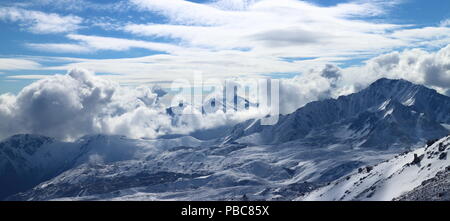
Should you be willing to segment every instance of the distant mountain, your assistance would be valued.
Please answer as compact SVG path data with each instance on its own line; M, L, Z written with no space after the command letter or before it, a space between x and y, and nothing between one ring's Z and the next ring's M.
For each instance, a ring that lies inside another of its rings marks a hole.
M227 100L226 98L219 96L213 97L203 101L202 105L196 106L186 102L180 102L177 106L173 106L166 109L166 113L171 116L175 116L180 114L186 108L193 108L197 110L203 114L213 113L220 110L224 112L230 111L234 111L238 110L240 111L248 109L252 107L257 107L258 104L253 103L246 99L240 96L234 95L232 99Z
M354 148L365 147L381 149L397 146L407 147L420 142L441 137L449 133L445 126L450 123L450 98L438 93L434 90L402 80L383 79L378 80L362 91L346 96L342 96L337 99L328 99L309 103L292 114L281 116L277 124L270 126L262 126L259 120L252 120L236 125L230 135L223 140L227 142L249 142L263 144L275 144L298 140L317 146L326 146L331 144L342 143Z
M394 200L438 200L445 197L450 200L449 195L450 184L448 179L450 171L450 135L430 145L407 153L399 155L394 158L381 163L375 166L367 166L359 169L357 173L342 178L312 192L303 197L298 198L298 200L356 200L379 200L383 201Z

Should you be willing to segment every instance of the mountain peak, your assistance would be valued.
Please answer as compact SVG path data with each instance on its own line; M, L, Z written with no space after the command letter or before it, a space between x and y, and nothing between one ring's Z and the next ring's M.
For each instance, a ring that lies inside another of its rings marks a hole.
M398 83L403 83L412 85L413 83L409 81L402 79L394 79L383 77L381 78L380 78L373 82L371 85L387 84Z
M391 98L403 100L408 99L412 96L416 96L417 95L422 94L422 96L445 96L440 94L435 90L427 87L423 85L413 83L409 81L402 79L398 79L380 78L372 83L365 89L362 91L371 91L377 94L381 94L388 98Z
M409 90L414 89L419 89L432 90L422 85L415 84L409 81L402 79L398 79L380 78L371 84L365 89L368 90L376 90L382 92L387 92L391 95L395 94L399 92L409 92Z
M310 143L316 143L320 140L321 146L339 142L345 143L349 146L383 148L387 148L395 143L405 147L418 142L443 136L449 132L440 124L450 124L450 98L440 94L433 90L421 85L415 84L405 80L381 78L373 83L368 87L356 93L334 99L312 102L308 104L289 115L281 116L277 124L270 126L265 126L247 123L236 126L231 136L227 137L228 141L234 141L253 134L251 140L243 139L247 142L268 143L280 143L297 140Z

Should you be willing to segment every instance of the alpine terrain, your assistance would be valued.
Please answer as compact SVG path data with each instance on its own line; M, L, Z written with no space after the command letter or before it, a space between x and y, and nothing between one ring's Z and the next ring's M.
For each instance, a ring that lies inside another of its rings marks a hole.
M366 88L356 93L337 98L312 102L287 115L281 115L278 123L270 126L261 125L259 119L250 120L236 125L228 130L210 131L213 135L208 136L207 131L202 131L203 136L187 135L167 136L156 139L131 139L123 136L109 135L88 135L71 142L65 142L44 136L24 134L12 136L0 142L0 199L7 200L418 200L436 200L449 199L449 153L450 98L426 87L403 80L379 79ZM173 110L168 110L168 114L173 115Z

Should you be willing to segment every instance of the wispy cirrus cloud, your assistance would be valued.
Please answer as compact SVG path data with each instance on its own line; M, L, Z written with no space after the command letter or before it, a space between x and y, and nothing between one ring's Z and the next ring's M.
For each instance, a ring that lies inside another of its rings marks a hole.
M12 79L16 80L20 79L35 80L47 78L50 76L48 75L11 75L6 77L8 79Z
M59 44L55 43L27 43L24 45L32 49L40 51L44 51L56 53L88 53L94 51L90 48L82 45L76 44L67 44L63 43Z
M82 27L80 25L83 20L81 17L70 15L66 16L62 16L54 13L46 13L38 11L28 10L20 8L12 7L0 7L0 20L11 22L18 22L22 28L33 33L39 34L43 34L62 33L74 31Z
M182 44L197 47L208 48L212 50L250 50L251 53L268 56L301 57L340 56L367 53L376 54L397 47L404 47L407 43L386 34L386 32L399 29L404 26L361 19L385 13L390 4L383 1L347 3L329 7L318 6L304 1L284 0L274 1L270 0L252 1L218 1L208 4L201 4L179 0L171 0L169 4L165 1L132 0L140 9L158 13L167 18L169 22L165 24L129 24L124 27L124 31L140 36L157 37L164 37L180 41ZM377 42L376 47L369 42Z
M82 12L87 10L96 11L112 11L119 12L128 10L134 7L125 0L99 3L87 0L16 0L9 4L13 6L29 8L36 9L41 9L45 7L49 8L52 10L64 11L73 12Z
M121 51L128 50L132 48L142 48L150 50L165 52L171 52L175 51L179 49L179 47L169 44L155 42L151 42L139 40L135 40L119 38L110 37L94 36L74 34L70 34L66 36L72 40L80 41L86 46L95 50L108 50Z
M125 51L129 50L133 48L137 48L146 49L152 51L165 52L169 52L173 53L182 49L176 45L163 43L145 41L139 40L134 40L121 38L87 35L73 34L69 34L65 37L77 43L30 43L24 44L28 47L36 50L52 52L57 53L87 53L104 50L109 51Z
M42 67L38 62L27 59L15 58L0 58L0 70L30 70L42 68Z

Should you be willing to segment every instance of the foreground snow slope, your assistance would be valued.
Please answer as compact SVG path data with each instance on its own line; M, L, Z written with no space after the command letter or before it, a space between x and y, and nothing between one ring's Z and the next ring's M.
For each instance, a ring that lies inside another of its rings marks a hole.
M448 170L450 165L450 157L448 156L450 151L450 135L429 146L417 150L399 155L392 159L372 167L367 167L352 175L342 178L312 192L303 197L298 198L298 200L380 200L384 201L393 199L407 193L417 187L421 186L424 181L434 178L438 172L442 172Z

